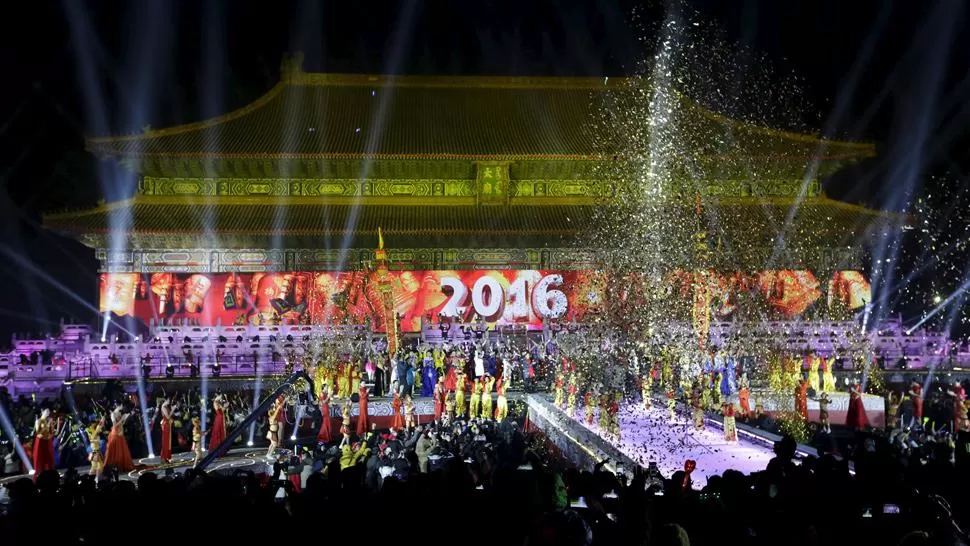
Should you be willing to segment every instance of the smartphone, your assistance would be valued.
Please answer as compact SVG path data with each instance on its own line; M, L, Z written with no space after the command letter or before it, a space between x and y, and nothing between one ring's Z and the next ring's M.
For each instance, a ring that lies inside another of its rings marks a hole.
M883 514L900 514L900 509L898 505L890 504L885 504L883 507Z
M586 502L584 497L578 497L580 498L575 501L571 502L571 507L575 507L586 508L587 506Z

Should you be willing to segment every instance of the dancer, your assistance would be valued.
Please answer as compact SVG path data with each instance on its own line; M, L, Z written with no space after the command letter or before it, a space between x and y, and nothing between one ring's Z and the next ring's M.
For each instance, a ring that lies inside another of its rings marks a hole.
M825 359L821 362L822 372L822 390L827 393L835 392L836 388L835 384L835 380L833 372L834 365L837 357L834 354L827 359Z
M821 358L815 353L813 353L810 358L809 362L808 381L809 388L815 392L818 393L820 389L820 381L819 370L821 362Z
M693 424L695 429L700 430L704 430L705 426L704 421L704 409L702 400L704 395L703 393L708 391L701 385L695 385L691 396Z
M112 426L108 439L104 461L104 466L115 466L119 472L129 472L135 468L128 445L124 435L124 426L130 414L124 413L121 405L119 405L111 412Z
M480 413L483 383L479 380L473 380L471 386L471 394L469 402L469 419L474 419L478 417Z
M724 439L729 442L738 442L735 414L735 408L732 397L728 397L724 401L722 408L723 418L723 425Z
M282 443L283 426L285 419L285 406L286 400L284 396L280 395L272 405L267 415L268 425L267 439L269 440L269 447L266 455L267 459L274 459L276 451Z
M808 382L804 377L799 379L795 393L795 411L806 421L808 421L807 391L809 386Z
M851 429L863 431L868 424L867 417L862 396L862 385L856 380L850 388L849 392L850 398L846 421L846 425Z
M902 402L902 396L895 391L891 391L886 399L886 408L885 412L886 418L886 428L891 430L895 428L897 420L898 411Z
M342 420L340 429L340 433L345 436L350 435L351 431L350 422L351 424L352 406L352 400L348 397L342 406Z
M742 419L747 419L751 413L750 406L750 388L748 379L746 372L742 372L740 381L738 394L740 410L740 415Z
M445 388L445 379L443 375L439 375L433 392L435 421L441 421L445 408L446 389Z
M402 401L400 393L395 385L392 403L392 409L393 413L390 428L393 431L404 429L404 417L402 413Z
M55 463L53 441L55 434L55 427L54 422L50 415L50 410L46 408L41 411L40 416L35 420L33 450L32 448L32 460L34 472L34 481L43 471L55 469Z
M831 434L831 429L830 425L828 408L831 403L831 399L828 397L828 393L823 392L818 400L819 404L819 420L820 426L819 430L827 434Z
M358 388L359 397L358 406L359 413L356 426L356 432L359 437L363 437L368 430L369 408L368 410L369 396L369 389L362 381Z
M213 451L225 441L227 433L226 427L225 412L228 408L228 404L221 395L213 399L213 403L214 415L212 423L211 434L209 442L210 451Z
M202 441L203 437L209 431L204 431L202 430L200 418L194 416L191 421L192 425L192 444L191 448L194 456L193 466L197 466L201 460L203 452Z
M584 403L587 425L592 426L595 421L595 412L596 406L595 401L595 397L591 390L588 389L584 395Z
M465 411L468 406L466 404L466 396L467 382L465 374L461 367L457 367L455 389L454 394L456 418L461 418L465 415Z
M417 426L416 411L416 406L410 394L406 394L404 401L404 414L405 428L408 430L412 430Z
M499 379L496 384L496 394L497 392L495 415L495 420L499 423L503 422L507 417L508 413L508 403L506 395L506 388L504 379Z
M622 393L618 392L609 398L607 407L608 423L607 432L613 436L616 441L619 441L621 436L618 415L620 402L622 401Z
M566 406L565 411L568 417L573 418L576 406L578 393L577 382L577 373L574 371L569 375L567 387Z
M481 407L481 419L493 419L493 407L492 390L496 380L488 373L486 373L482 380Z
M965 389L959 380L955 380L954 385L947 393L953 398L953 432L966 431L970 426L968 422L968 413L966 405L966 400Z
M94 475L96 483L100 481L104 466L104 459L101 452L101 433L105 422L104 417L101 417L96 424L91 425L87 430L89 444L91 451L88 458L90 464L89 475Z
M444 426L450 426L454 422L456 405L455 398L455 393L451 392L446 393L445 408L445 413L443 417L442 424Z
M554 390L554 405L559 408L563 408L564 396L565 382L564 377L561 372L557 372L555 379Z
M161 436L160 459L162 464L167 464L171 462L172 448L172 425L173 423L171 405L169 400L165 400L160 407L161 418L160 422Z
M321 424L318 432L317 439L318 443L328 443L332 441L332 418L330 406L330 389L329 385L323 385L318 396L318 405L321 415Z
M910 426L922 426L922 391L922 386L918 381L914 380L911 384L909 394L912 405L913 418Z

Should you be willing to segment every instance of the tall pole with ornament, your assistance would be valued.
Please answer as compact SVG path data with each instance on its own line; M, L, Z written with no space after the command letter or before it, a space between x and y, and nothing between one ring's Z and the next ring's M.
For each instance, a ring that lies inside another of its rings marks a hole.
M692 321L693 328L698 344L698 349L705 352L709 338L710 320L711 282L711 274L709 270L709 249L707 239L707 232L704 225L700 196L696 196L696 210L699 226L698 230L695 234L694 255L693 292Z
M389 354L394 354L398 348L399 327L397 314L395 310L392 289L389 274L387 254L384 248L384 242L381 227L378 231L379 240L378 247L375 251L375 256L378 291L380 295L381 301Z

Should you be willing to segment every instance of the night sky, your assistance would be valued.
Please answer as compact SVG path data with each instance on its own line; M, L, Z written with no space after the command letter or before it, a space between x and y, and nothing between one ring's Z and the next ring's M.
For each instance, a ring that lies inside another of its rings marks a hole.
M83 136L138 131L211 117L252 102L278 81L280 61L285 52L303 51L306 70L353 73L616 76L634 73L650 49L650 33L663 13L663 4L599 0L551 1L374 1L330 2L178 1L148 0L127 2L66 0L17 3L18 14L0 34L0 181L0 227L5 235L0 246L0 346L5 345L11 333L53 331L61 317L94 323L97 285L94 251L38 228L41 211L93 206L100 198L114 199L132 192L129 180L111 165L100 164L83 149ZM689 17L719 31L718 38L766 59L777 73L796 75L805 104L794 117L780 104L778 117L764 122L778 126L790 125L793 117L827 135L877 141L882 157L848 169L823 183L830 196L881 208L914 212L905 206L918 193L951 205L963 196L970 155L970 41L966 32L970 9L963 1L707 0L690 2ZM940 290L961 280L956 277L943 283L927 279L922 286ZM954 269L965 275L967 254L955 255ZM746 109L746 99L732 103L728 109ZM902 311L919 314L912 301Z

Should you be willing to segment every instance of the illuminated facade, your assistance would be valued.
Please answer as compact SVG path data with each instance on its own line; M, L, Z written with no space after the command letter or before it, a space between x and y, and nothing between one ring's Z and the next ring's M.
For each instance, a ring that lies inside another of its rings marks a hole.
M597 98L632 85L632 80L482 77L395 77L306 73L298 58L285 60L280 82L256 102L214 119L134 135L88 139L87 148L101 158L119 161L140 177L135 197L85 211L46 215L44 225L96 249L102 272L101 310L150 322L178 322L184 318L201 325L252 324L379 323L384 298L372 278L379 228L383 228L392 294L404 332L419 330L422 317L443 313L487 316L490 322L539 325L544 317L577 320L600 309L597 272L610 260L609 249L583 247L582 240L594 212L616 189L596 175L611 158L598 127ZM872 145L821 140L812 136L779 132L727 119L691 103L702 183L688 182L717 213L723 230L709 260L728 285L740 275L755 283L771 306L787 320L836 299L851 309L868 301L860 236L881 230L887 215L824 197L819 180L851 162L875 155ZM713 294L715 321L731 317L734 304ZM798 242L778 248L776 233L783 224Z

